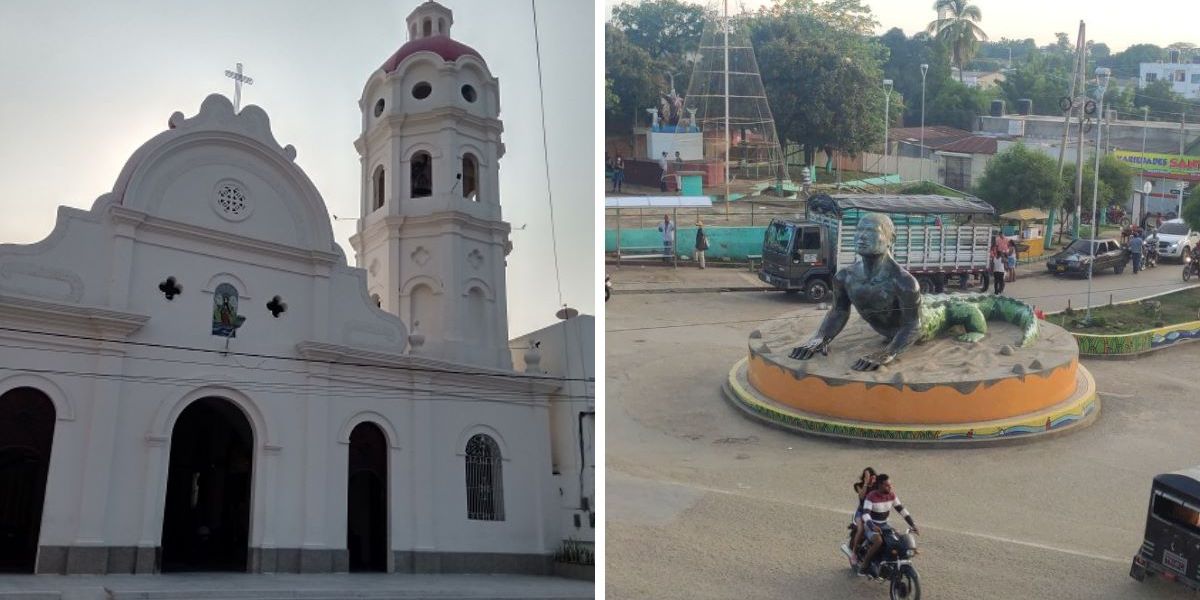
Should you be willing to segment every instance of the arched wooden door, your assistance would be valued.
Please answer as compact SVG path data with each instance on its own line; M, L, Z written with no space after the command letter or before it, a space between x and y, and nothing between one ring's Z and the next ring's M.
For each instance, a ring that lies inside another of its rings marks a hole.
M172 431L162 542L162 571L246 571L247 567L250 523L254 438L250 424L241 409L228 400L212 397L195 401L182 411Z
M365 421L356 426L350 436L347 513L347 546L349 553L350 571L386 571L388 563L387 443L386 438L378 426Z
M56 415L52 401L41 391L28 387L12 389L0 396L0 572L34 573Z

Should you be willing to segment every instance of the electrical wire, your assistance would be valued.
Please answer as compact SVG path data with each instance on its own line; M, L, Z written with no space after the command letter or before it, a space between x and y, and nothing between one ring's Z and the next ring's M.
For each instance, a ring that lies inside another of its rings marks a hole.
M259 353L230 351L218 349L202 348L120 339L95 337L76 334L32 330L0 326L0 332L6 332L39 335L71 339L158 349L176 350L252 358L343 366L360 367L428 373L466 375L487 378L502 378L515 379L573 381L595 381L591 378L578 378L514 373L496 373L481 371L471 371L412 366L386 365L305 358Z
M409 392L447 394L457 397L463 396L452 391L457 390L463 393L479 393L473 386L451 383L440 383L438 387L402 386L396 385L395 379L382 379L356 374L354 378L357 383L337 384L326 385L321 387L346 398L346 394L364 391L374 392L379 388ZM333 376L317 374L307 371L243 365L200 362L159 357L149 357L126 355L121 359L208 367L300 375L331 380L338 379ZM239 383L250 386L259 387L268 392L278 387L286 391L303 392L314 387L310 384L301 384L285 382L253 381ZM93 350L50 348L25 345L0 343L1 348L94 356ZM529 398L529 393L488 389L487 396L495 399L516 398ZM553 394L553 399L595 399L591 394ZM143 376L132 374L108 374L82 373L88 376L130 377L134 380ZM186 381L192 383L208 381L198 378L188 378L177 377L168 379ZM59 371L55 373L77 375L81 373L69 371ZM25 370L9 367L10 370L21 371ZM478 396L470 396L474 401Z
M531 0L538 78L541 126L547 195L551 225L552 247L554 262L555 274L559 305L564 306L561 282L552 192L545 118L544 89L537 16L536 7L536 0Z

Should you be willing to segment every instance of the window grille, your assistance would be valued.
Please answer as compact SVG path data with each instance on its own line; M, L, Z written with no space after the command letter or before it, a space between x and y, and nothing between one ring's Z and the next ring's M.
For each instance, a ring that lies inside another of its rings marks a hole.
M489 435L479 434L472 437L467 443L465 461L468 518L474 520L504 521L501 454L497 443Z

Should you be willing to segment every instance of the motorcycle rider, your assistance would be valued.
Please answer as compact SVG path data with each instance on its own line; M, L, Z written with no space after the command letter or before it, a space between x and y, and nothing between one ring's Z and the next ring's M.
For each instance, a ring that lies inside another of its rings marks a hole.
M871 545L860 564L858 574L866 577L872 560L883 544L882 527L886 522L890 512L894 509L901 514L914 533L919 535L919 529L909 513L901 504L894 492L887 474L879 474L876 478L876 487L865 496L863 504L863 517L867 538Z
M1149 228L1149 234L1145 237L1144 244L1144 251L1143 268L1156 265L1158 257L1158 251L1159 241L1157 233L1157 229Z

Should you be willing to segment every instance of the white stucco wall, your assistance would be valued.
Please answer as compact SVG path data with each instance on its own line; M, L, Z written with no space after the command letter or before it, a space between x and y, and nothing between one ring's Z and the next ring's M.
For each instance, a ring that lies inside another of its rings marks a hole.
M366 271L349 267L333 239L323 199L294 161L295 150L275 143L265 112L251 105L235 115L228 99L213 95L190 120L177 112L169 129L140 147L123 170L112 192L100 197L90 211L61 208L55 231L36 245L0 245L0 394L15 387L33 386L55 399L57 415L39 546L153 547L160 544L172 428L182 409L207 395L226 398L244 410L254 434L250 547L260 548L345 549L346 543L347 436L358 418L378 421L389 438L388 464L390 547L401 551L548 554L557 538L557 517L552 516L549 400L559 385L523 377L509 370L487 370L407 351L409 330L403 319L375 307L368 294ZM504 522L467 520L463 450L472 427L493 433L503 450ZM237 288L245 322L232 340L212 335L213 290L224 282ZM233 181L247 203L237 214L225 213L215 199L221 185ZM183 292L170 301L157 288L168 277L175 277ZM287 304L286 313L273 317L265 304L277 295Z

